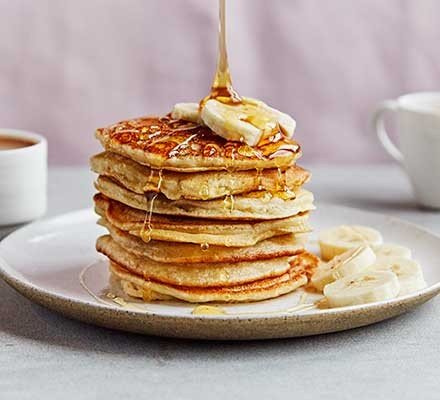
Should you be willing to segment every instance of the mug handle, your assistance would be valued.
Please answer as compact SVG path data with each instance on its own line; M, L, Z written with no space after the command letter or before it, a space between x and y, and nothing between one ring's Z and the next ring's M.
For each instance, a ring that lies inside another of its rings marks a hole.
M398 103L394 100L386 100L379 105L373 115L372 120L373 129L375 130L378 138L384 148L390 155L393 158L400 163L404 162L403 161L403 156L401 152L391 140L385 128L383 116L388 111L396 111L398 107Z

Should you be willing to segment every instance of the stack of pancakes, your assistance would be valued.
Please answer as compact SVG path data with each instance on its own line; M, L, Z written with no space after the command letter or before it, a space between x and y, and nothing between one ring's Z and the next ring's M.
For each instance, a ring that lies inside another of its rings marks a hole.
M313 195L301 187L309 178L309 173L294 163L300 155L300 147L296 142L281 135L269 138L257 147L250 147L244 143L228 141L216 135L207 127L180 120L174 120L168 117L141 117L96 130L96 136L106 151L91 158L91 169L99 174L96 184L95 208L100 217L99 223L107 228L109 234L98 238L96 248L110 259L110 270L113 277L119 283L126 294L146 300L178 299L190 302L220 301L225 302L256 301L280 296L306 284L309 275L317 263L316 258L304 250L306 234L310 229L308 223L309 211L313 209Z

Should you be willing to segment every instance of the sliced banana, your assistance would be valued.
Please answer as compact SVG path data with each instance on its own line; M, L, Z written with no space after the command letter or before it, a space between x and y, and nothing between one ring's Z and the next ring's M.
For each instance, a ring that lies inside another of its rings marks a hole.
M212 98L206 102L201 113L201 119L210 129L220 136L228 140L239 141L246 143L250 146L254 146L258 144L262 138L270 136L278 124L285 135L289 137L293 135L296 126L296 122L289 116L266 105L265 103L258 100L247 98L243 98L243 103L234 105L226 104Z
M175 104L171 113L171 117L174 119L179 119L199 124L203 124L200 117L199 103L178 103Z
M374 246L373 249L377 257L377 258L388 257L401 257L409 259L412 257L411 250L406 247L400 245L394 244L383 244L378 246Z
M362 304L392 299L398 296L400 289L399 280L395 274L389 271L372 271L368 273L362 272L342 278L324 287L324 292L327 302L330 307L339 307Z
M366 269L376 261L376 255L370 247L366 246L361 246L347 251L337 256L327 263L322 263L317 269L311 279L312 285L318 290L322 291L326 285L333 282L338 279L361 271Z
M376 230L369 227L357 225L341 225L321 232L319 236L319 242L321 254L321 258L325 261L330 260L336 256L350 249L355 248L361 245L374 246L380 246L383 242L382 235Z
M368 268L368 271L392 271L397 277L400 284L400 289L399 296L405 295L423 288L427 286L423 274L420 264L413 260L407 258L390 256L388 257L378 258L376 262Z

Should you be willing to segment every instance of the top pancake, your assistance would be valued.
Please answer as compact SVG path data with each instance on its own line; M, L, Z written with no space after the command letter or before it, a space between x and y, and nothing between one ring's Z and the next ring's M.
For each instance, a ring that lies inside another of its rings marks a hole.
M209 128L181 120L174 120L168 117L152 117L138 118L120 122L108 127L97 129L96 136L106 150L125 156L152 168L170 170L182 172L192 172L214 170L243 170L273 168L286 168L293 164L301 153L300 147L294 140L283 137L279 133L267 139L257 147L251 147L243 143L232 141L228 141L213 133Z

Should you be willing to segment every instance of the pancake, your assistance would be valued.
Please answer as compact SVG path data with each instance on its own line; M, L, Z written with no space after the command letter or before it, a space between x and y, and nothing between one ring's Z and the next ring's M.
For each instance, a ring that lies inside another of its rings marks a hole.
M270 277L280 276L288 271L291 267L289 263L290 257L281 257L268 260L247 261L234 263L200 263L186 264L160 263L144 257L138 256L128 251L114 241L110 235L105 235L98 238L96 245L97 251L108 257L111 261L115 262L127 270L146 279L179 286L213 287L220 286L231 286Z
M110 263L110 270L112 275L119 280L123 291L130 296L140 298L146 301L174 298L188 302L196 303L213 302L248 302L259 301L277 297L293 291L298 288L307 284L308 279L303 270L298 264L304 263L308 263L312 260L307 257L307 253L303 256L302 254L294 257L298 259L288 271L282 275L270 278L263 279L248 283L239 285L224 287L221 286L208 288L204 287L193 287L177 286L144 279L140 276L132 273L124 268L113 262Z
M140 194L147 192L162 192L169 200L177 200L182 198L192 200L206 200L223 197L227 195L245 193L259 190L274 191L286 188L291 190L306 183L310 177L310 173L299 166L294 165L284 170L271 169L238 171L220 171L202 172L195 174L182 173L165 170L161 171L152 169L128 158L111 152L104 152L93 156L90 160L91 169L98 174L112 178L131 191Z
M263 260L278 257L292 256L304 251L306 239L306 235L285 235L267 239L258 243L254 246L240 247L209 246L205 248L197 244L187 243L180 243L152 240L146 243L137 237L121 230L114 226L104 219L100 219L99 223L106 227L115 242L132 253L158 262L169 263L218 263Z
M127 280L123 280L118 277L115 273L112 273L112 268L118 268L123 271L130 275L129 271L125 270L121 267L116 264L117 263L110 262L109 273L110 271L110 280L109 278L110 286L118 293L121 289L123 293L129 296L129 297L140 298L146 302L165 300L176 300L174 297L164 294L159 293L145 287L141 288L135 284ZM137 275L132 275L135 277Z
M228 141L215 134L207 127L180 120L174 120L169 117L156 117L152 116L138 118L117 123L108 127L97 129L95 135L106 150L116 153L153 168L187 172L214 170L242 170L272 168L286 168L293 164L301 154L300 146L293 140L286 138L279 133L267 139L257 147L252 147L240 142Z
M204 244L237 247L252 246L261 241L276 236L292 233L296 234L310 232L307 212L292 217L266 221L222 221L206 219L200 219L185 217L171 217L164 215L148 213L125 205L119 202L112 200L101 194L95 194L94 199L96 212L101 216L106 218L110 223L118 228L141 238L145 241L156 240ZM151 217L150 224L152 230L148 229L148 217Z
M272 193L260 191L247 194L225 197L225 199L216 199L203 201L199 200L169 200L164 195L155 193L141 194L134 193L106 177L99 176L95 184L96 189L109 198L138 209L159 214L203 218L227 220L262 220L286 218L302 212L306 212L314 209L312 193L304 189L297 189L297 193L290 191L280 194L290 198L279 198L277 193Z

